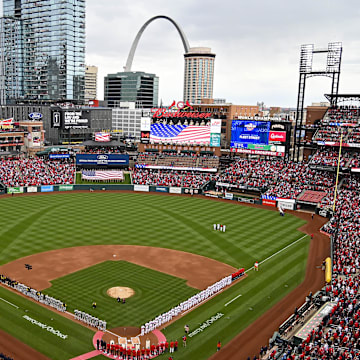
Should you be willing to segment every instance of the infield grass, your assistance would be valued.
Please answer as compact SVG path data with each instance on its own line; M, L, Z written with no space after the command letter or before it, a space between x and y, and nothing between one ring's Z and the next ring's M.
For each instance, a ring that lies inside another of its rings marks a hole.
M187 299L199 291L186 285L186 280L177 278L166 274L124 261L106 261L99 264L52 281L52 286L43 292L57 298L66 299L69 311L73 312L75 308L88 313L100 319L106 319L108 329L120 326L138 326L157 316L165 310L177 305L180 299ZM107 295L107 289L117 286L123 286L131 288L135 291L134 295L126 300L125 304L119 303L113 298ZM94 301L97 305L96 309L91 308Z
M221 261L236 267L251 268L255 261L262 261L304 235L296 229L306 222L291 215L281 216L275 211L243 206L236 203L217 202L202 198L180 197L130 193L105 193L73 193L1 198L0 205L5 217L0 233L0 264L31 254L64 247L103 244L118 244L155 246L191 252ZM211 325L191 338L186 349L180 347L175 359L206 359L216 351L216 344L218 340L225 344L301 282L304 277L309 241L308 236L260 266L259 272L250 271L248 277L200 307L182 317L164 331L169 340L182 338L185 323L193 330L220 311L224 315ZM50 291L58 291L59 297L72 307L77 307L70 298L72 292L63 285L57 286L58 279ZM142 304L141 312L152 314L152 309L167 290L156 299ZM213 223L227 224L226 234L213 230ZM175 304L184 300L189 296L184 293L176 295ZM79 285L78 294L89 290ZM241 294L232 304L224 305ZM159 308L158 314L170 308ZM103 296L102 290L98 289L98 296ZM91 313L91 303L86 303ZM112 319L103 319L115 324ZM154 316L149 316L146 321L151 320Z

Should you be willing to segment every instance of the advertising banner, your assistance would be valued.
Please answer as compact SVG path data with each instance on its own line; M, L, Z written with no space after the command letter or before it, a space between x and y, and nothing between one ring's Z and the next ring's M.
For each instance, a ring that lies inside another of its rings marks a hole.
M270 131L269 136L269 142L275 143L279 142L280 143L285 143L286 141L286 132L276 131Z
M22 187L8 187L7 189L7 193L22 193L24 192L24 188Z
M76 154L76 165L98 165L102 166L105 165L116 166L123 165L125 166L129 164L129 155L125 154Z
M276 207L276 201L274 200L263 199L262 202L263 205L269 206Z
M138 191L149 192L149 185L134 185L134 191Z
M221 126L222 120L220 119L212 119L211 122L210 132L213 134L220 134L221 132Z
M221 136L220 134L212 133L210 135L210 146L214 146L219 147L221 142Z
M181 187L170 187L169 189L169 193L180 194L181 194Z
M54 186L52 185L44 185L42 186L41 187L41 192L53 192L54 190Z
M26 188L26 192L29 193L34 193L38 191L37 187L35 186L30 186Z
M72 191L73 189L73 185L59 185L59 191Z
M274 150L275 151L269 150L271 151L265 150L246 149L238 148L232 148L231 151L232 152L242 153L259 155L272 156L278 156L283 157L285 156L285 152L281 152L277 151L279 146L273 145L272 146ZM285 150L285 147L281 147L279 148L284 148Z
M147 144L150 142L150 131L141 131L141 142Z
M151 126L151 118L149 117L141 117L141 121L140 125L141 123L140 129L141 131L150 132Z
M233 193L225 193L225 199L232 200L233 200Z
M70 154L49 154L49 158L50 160L55 159L61 159L70 158Z
M167 192L165 193L169 192L169 188L167 187L160 186L156 186L156 189L154 189L158 192Z
M283 209L294 210L295 208L295 200L293 199L282 199L278 198L278 206L279 206Z

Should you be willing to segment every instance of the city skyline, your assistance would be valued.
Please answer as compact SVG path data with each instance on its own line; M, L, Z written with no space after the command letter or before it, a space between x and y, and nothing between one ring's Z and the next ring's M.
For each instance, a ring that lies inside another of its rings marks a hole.
M358 93L360 80L360 41L357 19L359 15L359 7L355 1L351 0L345 4L330 0L292 2L275 0L271 2L263 1L248 2L228 0L220 3L213 1L183 1L178 3L161 0L144 1L140 0L118 2L110 0L100 3L93 0L87 0L87 64L99 66L99 84L103 84L103 78L106 74L123 70L132 43L141 26L150 18L159 14L169 16L180 25L187 37L191 47L202 46L210 47L217 54L214 73L214 98L223 98L235 104L254 104L258 101L263 101L269 106L296 107L299 76L300 45L312 42L317 47L326 47L329 42L339 41L343 42L343 53L339 93ZM168 104L174 99L181 99L183 94L184 53L182 43L174 27L166 21L160 20L149 25L142 37L134 58L133 70L155 73L159 78L159 99ZM322 94L330 92L331 80L326 78L309 79L305 99L306 106L313 102L326 101ZM316 68L317 59L313 59ZM98 93L102 94L100 87Z
M350 0L343 4L333 0L321 0L314 2L307 0L298 3L276 0L269 2L260 0L250 3L244 1L226 0L220 4L211 0L194 2L185 0L180 3L158 0L147 1L139 0L118 2L114 0L99 2L92 0L86 0L86 64L98 66L98 98L103 100L103 90L104 78L107 74L123 71L131 45L141 26L150 18L159 14L171 17L181 26L189 41L190 47L203 46L210 47L217 56L214 72L214 98L223 98L235 104L254 104L258 101L262 101L268 106L296 107L299 73L300 45L309 43L319 47L326 47L329 42L339 41L343 42L343 52L340 81L339 93L359 93L360 73L360 39L357 21L360 11L355 0ZM165 20L160 20L149 25L141 39L135 56L132 70L154 73L159 77L159 100L165 104L183 97L184 50L175 28ZM315 102L326 101L322 94L330 92L331 82L329 78L315 78L308 81L305 97L305 106ZM320 63L321 57L314 60L314 68Z

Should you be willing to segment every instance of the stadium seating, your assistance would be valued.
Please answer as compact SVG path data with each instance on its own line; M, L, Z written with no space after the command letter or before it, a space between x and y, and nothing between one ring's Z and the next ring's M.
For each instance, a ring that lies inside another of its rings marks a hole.
M4 183L7 186L32 186L66 184L73 184L74 178L75 167L72 162L66 159L62 160L47 160L40 158L26 158L28 159L14 160L0 160L0 181Z

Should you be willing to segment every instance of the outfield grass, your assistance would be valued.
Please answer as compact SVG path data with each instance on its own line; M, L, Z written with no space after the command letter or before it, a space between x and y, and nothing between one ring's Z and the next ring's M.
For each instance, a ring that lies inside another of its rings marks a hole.
M296 230L304 221L288 214L284 217L273 211L243 206L236 203L217 202L202 198L178 197L129 193L107 193L73 193L1 198L0 203L5 218L0 231L1 246L0 253L0 264L34 253L66 247L101 244L118 244L154 246L187 251L218 260L236 267L252 268L254 261L262 261L304 235ZM187 349L180 347L175 359L206 359L215 351L218 339L225 344L302 281L304 275L309 241L308 236L263 264L257 274L250 270L249 277L195 310L187 314L164 331L168 339L181 339L184 325L189 323L191 331L220 311L224 316L200 333L189 339ZM61 279L54 282L54 289L60 293L58 297L70 304L67 296L75 298L88 289L82 288L74 295L66 285L56 286ZM213 231L213 223L227 224L227 233ZM143 305L142 311L152 313L152 307L157 305L152 301ZM173 297L177 304L189 296L182 293ZM224 305L240 294L239 298L227 306ZM161 308L160 312L167 311L167 307ZM103 296L102 289L96 295ZM92 303L87 304L90 313ZM63 297L61 287L67 295Z
M123 184L121 185L127 184L131 184L131 178L129 173L124 173L124 181L120 182L120 181L113 182L105 181L95 181L83 180L81 177L81 173L79 172L76 173L75 182L77 184L83 184L87 185L94 184L100 185L98 184Z
M68 193L58 194L4 198L0 198L0 206L6 217L0 229L1 246L0 253L0 265L9 262L17 258L39 252L67 247L101 244L118 244L154 246L186 251L212 258L236 267L250 268L256 260L261 260L299 238L303 234L297 230L305 221L293 216L280 217L278 213L263 209L247 207L232 203L217 202L201 198L179 197L130 193ZM213 223L227 224L227 232L223 233L213 230Z
M92 339L94 332L70 320L8 290L0 287L0 311L1 315L0 328L52 359L59 360L66 360L78 355L94 350L92 343ZM24 315L39 322L47 325L67 336L67 339L62 339L56 335L24 319Z
M123 326L139 326L179 303L179 299L187 299L199 291L186 285L186 280L177 278L166 274L124 261L107 261L86 269L76 272L53 281L51 287L42 291L56 298L66 299L69 311L73 312L75 308L86 312L101 319L106 319L108 328ZM116 299L109 297L106 292L110 287L123 286L131 288L136 292L131 298L127 299L125 304L118 303ZM92 308L93 301L97 303L97 309Z

